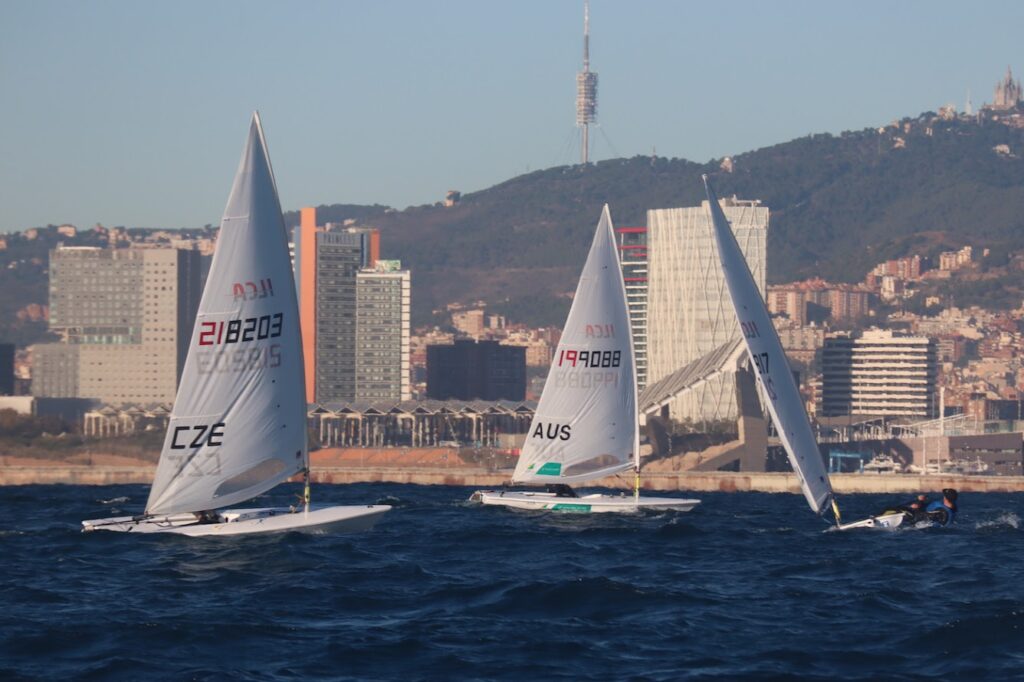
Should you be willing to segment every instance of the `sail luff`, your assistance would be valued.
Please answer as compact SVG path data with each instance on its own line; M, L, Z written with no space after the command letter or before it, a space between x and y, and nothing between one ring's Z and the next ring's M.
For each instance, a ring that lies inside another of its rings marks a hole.
M280 205L279 194L268 145L262 123L261 115L258 110L253 112L253 121L257 131L273 189L273 194L277 203L278 211L281 215L281 224L282 230L279 231L282 253L289 253L289 239ZM307 505L309 496L309 484L308 473L310 466L310 455L308 443L308 429L302 428L302 457L306 473L305 494ZM298 317L298 291L295 276L286 278L284 287L288 290L285 294L290 300L294 300L296 305L296 321ZM295 351L298 358L299 367L305 368L304 347L301 337L301 324L298 328L299 338L299 343ZM305 407L306 391L306 374L303 370L298 378L304 408Z
M799 479L802 491L811 509L819 514L823 513L833 495L830 480L805 411L787 359L762 297L709 180L705 174L703 178L712 219L713 230L726 282L751 364L755 371L770 413L791 464Z
M263 493L304 468L307 450L301 348L298 335L298 308L280 205L258 115L254 115L219 231L216 250L204 290L157 471L147 504L147 514L166 514L199 511L237 504Z
M609 210L606 205L597 226L561 338L553 358L546 383L513 477L516 482L551 483L579 483L609 475L635 465L637 442L635 373L627 304Z

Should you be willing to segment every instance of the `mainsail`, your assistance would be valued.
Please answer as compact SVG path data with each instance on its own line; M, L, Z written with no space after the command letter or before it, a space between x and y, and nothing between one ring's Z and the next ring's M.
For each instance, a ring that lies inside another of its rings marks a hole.
M726 281L752 366L756 368L756 373L777 431L809 505L816 513L821 514L832 497L831 484L778 335L770 319L764 302L708 178L703 176L712 218L714 235Z
M306 467L307 456L304 375L296 296L280 204L258 113L254 114L245 148L224 213L211 269L206 283L164 445L146 509L148 514L167 514L207 510L240 503L266 491Z
M513 478L517 482L550 483L577 483L604 477L638 464L638 441L636 379L632 337L625 290L608 205L603 210L544 389Z

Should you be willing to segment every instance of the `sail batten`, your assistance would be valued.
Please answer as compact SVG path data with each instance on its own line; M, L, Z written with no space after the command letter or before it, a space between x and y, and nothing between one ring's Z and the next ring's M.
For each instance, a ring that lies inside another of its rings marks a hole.
M560 341L554 355L546 383L512 480L527 483L581 483L614 474L635 465L638 439L635 367L627 302L609 209L604 206Z
M280 205L259 118L255 114L219 230L217 245L199 309L179 387L146 510L150 514L169 514L207 510L241 503L266 491L305 468L307 455L304 373L298 322L298 309Z
M771 415L790 462L799 480L803 494L812 510L819 514L823 513L833 496L831 484L781 343L753 277L708 178L703 176L710 209L715 240L728 289L744 340L750 362L766 400L766 407Z

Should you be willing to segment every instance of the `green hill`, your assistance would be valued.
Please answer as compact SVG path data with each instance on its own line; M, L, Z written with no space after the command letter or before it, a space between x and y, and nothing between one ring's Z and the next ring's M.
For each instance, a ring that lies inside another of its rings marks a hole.
M616 226L645 225L647 208L697 205L703 197L700 174L712 173L719 194L760 199L773 210L768 241L768 281L781 282L816 275L839 281L860 281L868 269L881 260L913 252L928 255L967 243L1014 251L1024 247L1024 131L993 122L940 121L926 114L880 131L873 129L839 135L814 135L733 157L733 173L722 172L719 160L703 164L673 159L639 157L537 171L465 196L457 207L425 206L380 213L367 219L382 230L382 251L387 257L400 258L414 271L414 321L427 322L431 310L451 301L487 301L489 306L525 323L561 323L603 202L609 203ZM996 153L996 145L1008 145L1011 155Z
M562 323L603 202L609 203L616 226L644 225L648 208L697 205L703 198L700 173L712 173L719 194L761 200L773 210L768 240L768 280L777 283L817 275L836 281L859 281L876 262L910 253L929 255L965 244L1008 252L1024 250L1024 130L993 122L941 121L930 113L885 128L831 135L813 135L733 157L733 172L722 172L719 159L701 165L687 160L644 157L604 161L593 165L558 167L522 175L482 191L466 194L454 208L431 204L398 211L382 206L335 205L319 207L319 222L351 220L381 228L383 257L401 259L413 272L414 324L429 322L432 311L454 301L486 301L492 310L533 325ZM12 310L36 301L46 289L10 272L8 278L36 297L10 305ZM286 213L286 225L298 224L298 212ZM18 257L46 256L23 251L19 242ZM1011 153L996 152L1004 144Z

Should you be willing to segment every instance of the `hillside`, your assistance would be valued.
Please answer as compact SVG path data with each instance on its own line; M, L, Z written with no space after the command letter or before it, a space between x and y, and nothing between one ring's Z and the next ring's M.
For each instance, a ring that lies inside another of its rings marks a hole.
M760 199L773 210L768 240L768 281L781 282L816 275L839 281L858 281L875 262L912 252L932 254L968 243L1004 251L1024 251L1024 131L993 122L940 121L931 113L884 128L832 135L814 135L733 157L733 173L722 172L719 159L705 164L676 159L641 157L605 161L589 166L558 167L526 174L464 197L456 207L423 206L397 211L381 206L324 206L319 211L320 222L352 219L381 228L383 257L401 259L413 272L414 324L430 321L431 311L453 301L486 301L491 308L527 324L561 324L603 202L609 203L616 226L645 225L647 208L695 205L702 199L700 173L712 173L719 194ZM298 223L297 212L286 214L287 225ZM1007 145L1011 154L996 153L996 145Z
M430 311L448 302L482 300L515 319L536 324L561 322L602 203L609 202L617 226L645 224L647 208L694 205L702 199L700 173L713 174L719 194L762 199L773 211L768 243L768 281L779 282L817 275L840 281L857 281L878 261L911 252L931 254L967 243L1004 250L1024 250L1024 131L998 124L935 120L927 114L878 131L873 129L836 136L814 135L733 157L733 173L721 171L719 161L699 164L683 160L643 157L605 161L589 167L559 167L523 175L483 191L467 194L456 207L425 206L380 213L366 220L381 228L384 255L401 259L413 269L415 321L427 322ZM996 145L1008 145L1011 155L995 153Z

